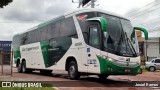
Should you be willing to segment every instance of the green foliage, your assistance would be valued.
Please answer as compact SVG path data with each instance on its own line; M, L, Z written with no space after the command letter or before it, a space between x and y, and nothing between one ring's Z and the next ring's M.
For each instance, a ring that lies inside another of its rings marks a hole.
M144 66L140 68L142 69L142 72L148 72L148 71Z
M2 8L12 2L14 0L1 0L0 3L0 8Z

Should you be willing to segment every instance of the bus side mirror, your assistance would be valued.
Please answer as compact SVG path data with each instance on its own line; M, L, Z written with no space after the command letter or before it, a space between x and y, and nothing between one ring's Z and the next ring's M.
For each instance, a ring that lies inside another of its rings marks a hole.
M134 30L138 30L143 32L145 37L145 40L148 40L148 32L145 28L139 27L134 27Z
M102 31L105 32L107 31L107 22L106 18L100 17L95 17L93 18L88 19L85 21L99 21L101 25Z
M107 31L107 20L105 18L101 17L100 20L102 31L105 32Z

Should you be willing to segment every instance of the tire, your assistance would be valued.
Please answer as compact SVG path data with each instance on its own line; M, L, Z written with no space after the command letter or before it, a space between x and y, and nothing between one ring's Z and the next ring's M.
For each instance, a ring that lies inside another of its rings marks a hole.
M106 79L109 75L105 75L99 74L101 75L98 75L100 81L105 81Z
M23 61L21 67L22 65L22 73L26 73L27 72L26 65L26 61Z
M21 65L22 71L22 73L31 73L33 71L31 69L27 69L26 66L26 61L23 61Z
M149 66L149 71L153 72L157 69L155 67L151 66L150 68Z
M18 73L22 73L22 64L19 62L17 66L17 69Z
M70 79L72 80L76 80L80 78L80 73L78 72L78 68L76 62L75 61L71 61L69 64L68 69L68 74Z

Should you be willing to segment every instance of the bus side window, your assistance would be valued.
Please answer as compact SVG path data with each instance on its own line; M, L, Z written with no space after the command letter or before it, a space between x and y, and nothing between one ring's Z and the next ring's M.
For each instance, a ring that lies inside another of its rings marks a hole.
M38 28L35 32L36 40L36 42L39 42L41 38L40 31Z
M47 35L47 39L55 38L59 38L60 36L60 28L61 20L59 21L54 22L56 23L51 24L50 28L48 30Z
M36 41L36 39L35 30L28 32L28 43L27 41L28 44L33 43L37 42Z
M69 37L78 38L77 32L76 29L75 24L73 20L73 17L71 17L63 19L61 23L60 34L61 37Z
M93 26L89 27L89 44L94 47L99 49L100 47L100 43L99 39L100 41L99 37L98 28L97 26Z
M23 45L27 44L28 40L28 33L24 33L23 35L22 33L21 44L22 45Z
M45 37L47 37L47 33L48 29L47 28L43 28L40 30L41 34L41 41L48 39Z

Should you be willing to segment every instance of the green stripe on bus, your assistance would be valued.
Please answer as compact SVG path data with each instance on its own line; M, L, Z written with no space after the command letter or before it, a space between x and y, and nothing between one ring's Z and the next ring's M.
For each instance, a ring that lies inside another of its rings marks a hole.
M21 58L20 48L19 47L15 49L14 50L14 63L15 63L18 61L16 60Z
M98 58L100 65L100 72L101 74L116 75L121 75L134 74L134 75L138 74L139 68L140 70L140 65L134 66L120 66L113 63L108 60L102 58L98 56L96 57ZM125 72L125 69L129 69L132 71L130 72ZM112 68L112 71L109 70L109 68Z
M40 42L42 53L45 66L46 67L50 66L49 65L48 51L48 47L49 43L46 39L46 41L42 41Z

